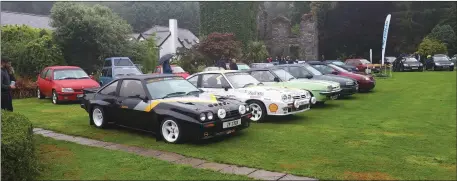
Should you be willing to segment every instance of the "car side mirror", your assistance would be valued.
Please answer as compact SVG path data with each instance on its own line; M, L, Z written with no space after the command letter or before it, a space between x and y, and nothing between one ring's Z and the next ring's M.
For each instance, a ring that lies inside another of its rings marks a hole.
M280 79L277 77L275 77L274 80L274 82L280 82Z

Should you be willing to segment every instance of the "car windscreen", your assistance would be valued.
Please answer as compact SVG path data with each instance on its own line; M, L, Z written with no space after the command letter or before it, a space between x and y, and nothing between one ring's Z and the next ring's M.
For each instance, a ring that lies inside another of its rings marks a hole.
M234 88L241 88L246 87L252 85L258 85L261 83L251 75L247 73L233 72L235 73L226 73L225 75L230 83L232 84Z
M237 64L238 70L246 70L251 68L247 65L245 64L244 64Z
M406 62L417 62L419 61L415 58L409 57L411 58L407 58L403 61Z
M142 73L135 67L116 67L115 66L113 75L116 76L134 75L141 75Z
M187 95L191 93L201 92L199 91L200 90L188 81L180 77L170 77L166 78L158 78L150 79L146 80L146 87L152 98L153 99L158 99L166 97L179 96Z
M117 66L133 66L133 63L128 59L114 59L114 65Z
M435 55L434 60L437 61L449 61L449 58L444 56L442 56L436 57Z
M171 66L173 74L174 73L185 73L184 69L180 68L182 67L176 66Z
M54 71L54 80L74 79L88 79L89 77L85 71L81 69L59 69Z
M330 74L334 71L333 70L332 68L325 65L319 64L315 64L317 65L312 65L312 67L313 67L320 71L321 73L326 74Z
M320 71L311 66L307 64L305 64L304 67L310 72L314 75L323 75Z
M289 81L295 79L295 77L288 72L283 69L274 69L273 71L281 80L285 81Z
M360 59L360 62L363 64L370 64L372 63L367 60L365 59Z
M328 66L340 72L350 72L345 69L336 65L329 64Z
M341 65L339 66L344 65L346 64L340 61L332 61L331 63L335 64L336 65Z

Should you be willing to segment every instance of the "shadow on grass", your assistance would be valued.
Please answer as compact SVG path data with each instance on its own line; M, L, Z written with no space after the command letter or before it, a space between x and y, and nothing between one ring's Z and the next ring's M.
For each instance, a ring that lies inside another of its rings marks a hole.
M314 109L331 109L339 107L341 105L335 104L323 103L325 104L318 104L312 105L311 110ZM335 101L337 100L332 100Z

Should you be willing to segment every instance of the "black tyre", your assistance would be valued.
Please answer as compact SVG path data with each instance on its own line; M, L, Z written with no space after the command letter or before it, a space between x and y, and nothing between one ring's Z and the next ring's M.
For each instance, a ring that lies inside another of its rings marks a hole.
M454 67L450 67L449 70L449 71L453 71L454 69Z
M254 100L252 101L248 101L247 104L249 105L252 112L252 116L250 119L255 122L260 122L264 121L265 118L267 114L267 111L265 106L262 102Z
M61 102L58 98L57 92L54 90L52 92L52 103L55 104L60 104Z
M90 114L90 119L92 124L96 126L94 127L101 128L105 128L107 124L106 117L105 117L103 108L100 106L94 106Z
M38 86L37 88L37 98L40 99L44 99L45 97L41 92Z
M168 117L161 122L160 131L160 133L164 140L168 143L172 143L174 144L179 143L182 141L182 137L183 133L180 125L179 122L172 118Z

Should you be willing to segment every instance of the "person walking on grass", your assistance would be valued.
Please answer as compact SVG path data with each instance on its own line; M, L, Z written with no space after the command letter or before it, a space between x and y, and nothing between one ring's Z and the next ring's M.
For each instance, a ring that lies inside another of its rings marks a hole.
M9 61L5 58L2 58L1 61L1 109L10 111L12 112L13 111L12 98L11 90L16 88L14 81L12 84L11 80L10 75L8 71L7 65Z

